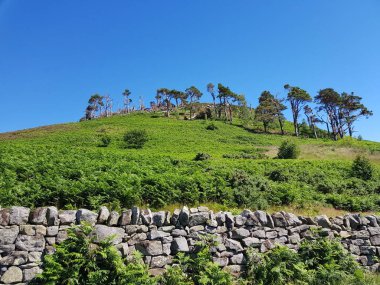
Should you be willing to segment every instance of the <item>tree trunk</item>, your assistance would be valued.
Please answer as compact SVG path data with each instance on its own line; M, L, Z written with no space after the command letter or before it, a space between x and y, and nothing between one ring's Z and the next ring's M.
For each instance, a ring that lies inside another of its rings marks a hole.
M283 123L281 119L278 119L280 126L282 136L283 135L284 135Z

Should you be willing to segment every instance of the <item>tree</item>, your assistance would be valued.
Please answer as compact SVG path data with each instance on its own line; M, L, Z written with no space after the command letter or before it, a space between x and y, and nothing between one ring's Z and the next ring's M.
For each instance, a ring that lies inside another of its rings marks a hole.
M185 92L190 101L189 103L190 113L190 119L192 119L192 115L193 105L195 102L198 102L202 95L202 94L196 87L192 86L191 87L186 89Z
M283 103L284 99L274 98L273 99L273 104L276 111L275 117L276 116L280 126L282 136L283 134L284 136L284 125L285 117L283 113L283 111L287 109L287 108Z
M104 97L98 94L95 94L91 96L88 102L89 105L87 106L86 111L86 118L91 119L95 118L96 114L97 110L98 112L98 117L102 116L101 115L102 109L101 109L104 104L103 99Z
M312 108L308 105L307 105L305 106L304 107L304 113L307 118L307 120L309 127L313 132L315 138L317 139L318 137L316 130L316 123L320 122L321 121L317 119L315 114L314 113Z
M354 123L361 117L363 117L368 118L368 117L373 115L373 112L367 109L361 102L362 98L358 96L354 95L354 93L349 94L345 92L341 94L341 114L346 125L350 136L351 137L353 136L354 128Z
M112 100L110 96L109 95L105 95L107 96L104 96L105 102L105 116L107 117L112 115Z
M173 95L171 92L173 91L166 88L159 88L161 89L157 89L156 96L156 98L164 98L163 103L165 104L166 108L166 116L169 117L170 115L170 113L171 99Z
M339 94L332 88L327 88L319 91L314 100L316 104L320 105L317 107L318 112L323 111L327 114L327 124L330 125L332 134L335 141L336 139L337 141L340 127L340 113L339 108L341 104L341 98Z
M129 112L129 106L132 101L132 99L130 97L131 93L130 90L126 89L125 90L122 95L123 95L124 99L123 101L124 105L124 109L128 114Z
M215 101L216 99L214 87L215 87L213 83L209 83L208 85L207 83L207 90L210 94L212 97L213 101L213 105L215 117L217 117L216 103Z
M287 99L290 103L293 117L293 121L295 134L298 138L299 132L298 121L300 113L306 102L311 102L312 100L311 96L304 90L298 87L293 87L288 84L287 83L284 87L288 92Z
M267 132L270 123L274 122L278 113L274 103L275 98L274 97L269 91L263 91L259 98L259 104L255 112L255 119L263 123L264 131L265 132Z

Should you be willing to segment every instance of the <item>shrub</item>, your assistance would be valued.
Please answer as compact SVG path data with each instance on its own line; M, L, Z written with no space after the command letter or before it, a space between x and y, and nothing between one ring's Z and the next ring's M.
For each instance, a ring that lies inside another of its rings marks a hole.
M370 180L373 176L373 167L371 163L367 157L360 155L355 158L351 168L351 173L352 177L360 178L361 179L366 180Z
M128 148L132 148L139 149L143 147L145 143L149 140L147 132L144 130L130 130L132 131L128 131L124 136L124 142L126 143L126 147Z
M218 128L214 123L210 123L212 124L207 125L206 130L217 130Z
M248 284L256 285L260 284L271 285L301 284L320 285L357 284L363 284L363 273L353 258L343 247L339 241L316 236L314 240L304 240L301 244L298 253L284 246L279 246L268 252L263 254L251 250L248 254L248 267L247 276ZM350 279L350 283L346 282Z
M276 156L280 159L295 159L299 157L300 151L299 147L296 143L286 140L287 141L283 141L279 148L278 155Z
M107 239L95 245L95 238L92 234L94 228L86 223L81 225L68 229L68 238L56 247L56 252L51 255L46 255L44 259L43 273L36 277L33 284L99 284L124 285L130 284L149 285L157 284L154 278L149 277L147 266L143 264L141 256L136 255L127 265L123 260L112 243L111 239Z
M102 147L107 147L111 142L111 137L107 135L102 135L100 138L100 142L99 146Z
M211 155L210 155L206 153L197 153L194 159L196 161L202 161L207 160L211 158Z

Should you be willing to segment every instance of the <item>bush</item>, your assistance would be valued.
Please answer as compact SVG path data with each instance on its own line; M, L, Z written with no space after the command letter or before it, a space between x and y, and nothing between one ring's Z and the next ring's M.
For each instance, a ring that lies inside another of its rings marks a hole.
M207 160L211 158L211 155L210 155L206 153L197 153L194 159L196 161L202 161Z
M354 260L352 256L345 250L339 241L315 236L316 240L304 240L301 244L298 253L284 246L279 246L268 252L263 254L251 250L248 254L248 267L247 276L248 284L256 285L278 285L299 284L322 285L365 284L363 279L364 275L359 266Z
M100 143L99 146L102 147L107 147L111 142L111 137L107 135L102 135L100 139Z
M278 155L276 156L280 159L296 159L300 155L300 151L299 147L296 143L286 140L288 141L283 141L279 148Z
M147 132L144 130L130 130L132 131L128 131L124 136L124 142L126 143L126 147L128 148L132 148L139 149L143 147L145 143L149 140Z
M355 158L355 159L352 165L351 172L352 177L353 177L359 178L365 180L370 180L373 176L373 171L374 173L373 167L371 163L367 157L360 155Z
M219 128L213 123L209 124L206 128L206 130L216 130Z
M54 254L45 256L43 266L43 273L36 277L33 284L99 284L124 285L134 284L143 285L150 285L157 284L155 279L149 276L147 266L143 264L141 256L137 255L127 264L123 260L116 249L112 244L111 239L107 239L95 245L95 238L92 234L94 228L86 223L81 225L68 229L68 238L56 247L56 251Z

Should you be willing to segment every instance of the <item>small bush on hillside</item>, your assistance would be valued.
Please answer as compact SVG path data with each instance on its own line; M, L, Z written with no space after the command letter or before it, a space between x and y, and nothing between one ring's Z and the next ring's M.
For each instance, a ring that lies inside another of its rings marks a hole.
M155 279L149 276L147 266L143 264L141 256L136 255L133 260L126 264L113 245L111 239L107 239L95 245L95 237L91 234L94 228L86 223L81 225L68 229L68 238L56 247L56 251L54 254L45 256L43 266L43 273L36 277L32 284L79 284L77 285L94 284L129 285L129 284L148 285L157 284Z
M147 132L144 130L130 130L132 131L128 131L124 136L124 142L126 143L126 147L129 148L141 149L144 145L149 139Z
M99 146L102 147L107 147L111 142L111 137L107 135L102 135L100 138L100 142Z
M211 158L211 155L210 155L206 153L197 153L194 159L196 161L202 161L207 160Z
M280 159L294 159L298 158L300 154L300 150L299 146L295 143L290 141L283 141L279 148L278 155L276 156Z
M359 178L365 180L370 180L373 176L373 167L370 161L367 157L360 155L358 156L357 156L352 165L351 171L351 175L354 177Z
M218 128L214 123L210 123L212 124L207 125L206 129L209 130L217 130Z

